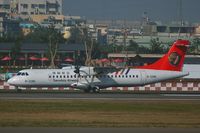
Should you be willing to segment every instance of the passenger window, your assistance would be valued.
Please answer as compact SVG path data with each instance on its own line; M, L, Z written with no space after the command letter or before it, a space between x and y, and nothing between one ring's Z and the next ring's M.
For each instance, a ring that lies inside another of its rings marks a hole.
M59 77L62 78L62 75Z
M58 75L55 77L58 78Z
M66 78L65 74L63 77Z
M20 74L23 76L25 76L25 73Z
M136 78L138 78L138 75L136 75Z
M48 77L51 78L51 76Z

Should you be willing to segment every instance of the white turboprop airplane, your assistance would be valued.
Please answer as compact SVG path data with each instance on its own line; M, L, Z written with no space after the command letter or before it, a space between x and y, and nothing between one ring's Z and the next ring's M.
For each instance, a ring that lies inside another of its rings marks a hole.
M153 83L155 83L171 79L179 78L190 74L182 71L182 69L186 52L190 42L186 40L178 40L174 42L167 54L166 54L160 59L154 63L149 65L132 68L126 68L122 69L114 68L87 67L83 66L81 67L71 66L60 69L30 69L22 70L15 76L8 80L8 83L17 87L72 87L84 90L86 93L91 91L95 92L108 87L128 87L141 86Z

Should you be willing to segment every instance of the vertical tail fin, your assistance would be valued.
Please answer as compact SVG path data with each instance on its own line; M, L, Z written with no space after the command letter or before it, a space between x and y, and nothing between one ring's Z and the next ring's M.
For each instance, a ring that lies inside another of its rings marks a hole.
M190 43L188 40L177 40L177 41L173 43L172 47L170 49L167 54L166 54L160 59L154 63L146 66L137 67L137 68L144 69L150 69L161 70L178 71L182 71L182 69L185 57L186 52L188 47Z

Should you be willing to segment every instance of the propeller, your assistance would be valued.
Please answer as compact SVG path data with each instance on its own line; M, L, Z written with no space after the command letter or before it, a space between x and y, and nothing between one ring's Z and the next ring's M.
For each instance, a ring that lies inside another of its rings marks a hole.
M77 78L77 84L78 84L80 76L81 76L80 71L81 66L80 66L79 62L80 64L80 56L79 58L80 55L78 51L75 61L76 59L75 64L75 68L74 73L76 74Z
M80 75L80 66L76 65L78 66L75 66L74 74L75 73L79 75Z

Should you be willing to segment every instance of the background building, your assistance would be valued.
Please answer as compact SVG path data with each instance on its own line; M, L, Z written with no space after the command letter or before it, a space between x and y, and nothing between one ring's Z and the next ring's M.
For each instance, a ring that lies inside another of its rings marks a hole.
M16 47L16 43L0 43L0 54L1 52L0 59L0 68L5 67L3 66L8 66L12 67L17 66L27 66L31 65L33 60L31 61L30 57L35 57L39 58L35 60L34 65L41 66L41 60L39 59L45 56L48 57L47 55L48 47L48 43L30 43L22 42L20 46L20 50L18 54L15 54L15 58L13 58L12 53L13 52L11 52L14 47ZM80 61L84 60L83 59L85 51L85 48L83 44L72 44L60 43L59 46L58 51L55 62L59 65L62 63L66 63L68 62L64 60L69 57L75 60L76 59L77 59L78 54L77 56L78 51L80 52L80 56L79 59L80 63L84 63ZM12 57L10 60L5 61L5 59L3 62L2 58L7 56ZM50 61L45 62L49 65Z
M8 19L6 18L0 17L0 37L4 36L11 37L15 38L16 37L19 35L21 30L19 25L19 21L15 20Z
M0 9L1 11L5 11L9 12L10 10L10 4L11 0L0 0Z
M0 10L6 10L10 12L10 13L22 15L43 15L41 14L50 15L61 15L62 13L63 8L62 7L62 0L0 0Z

